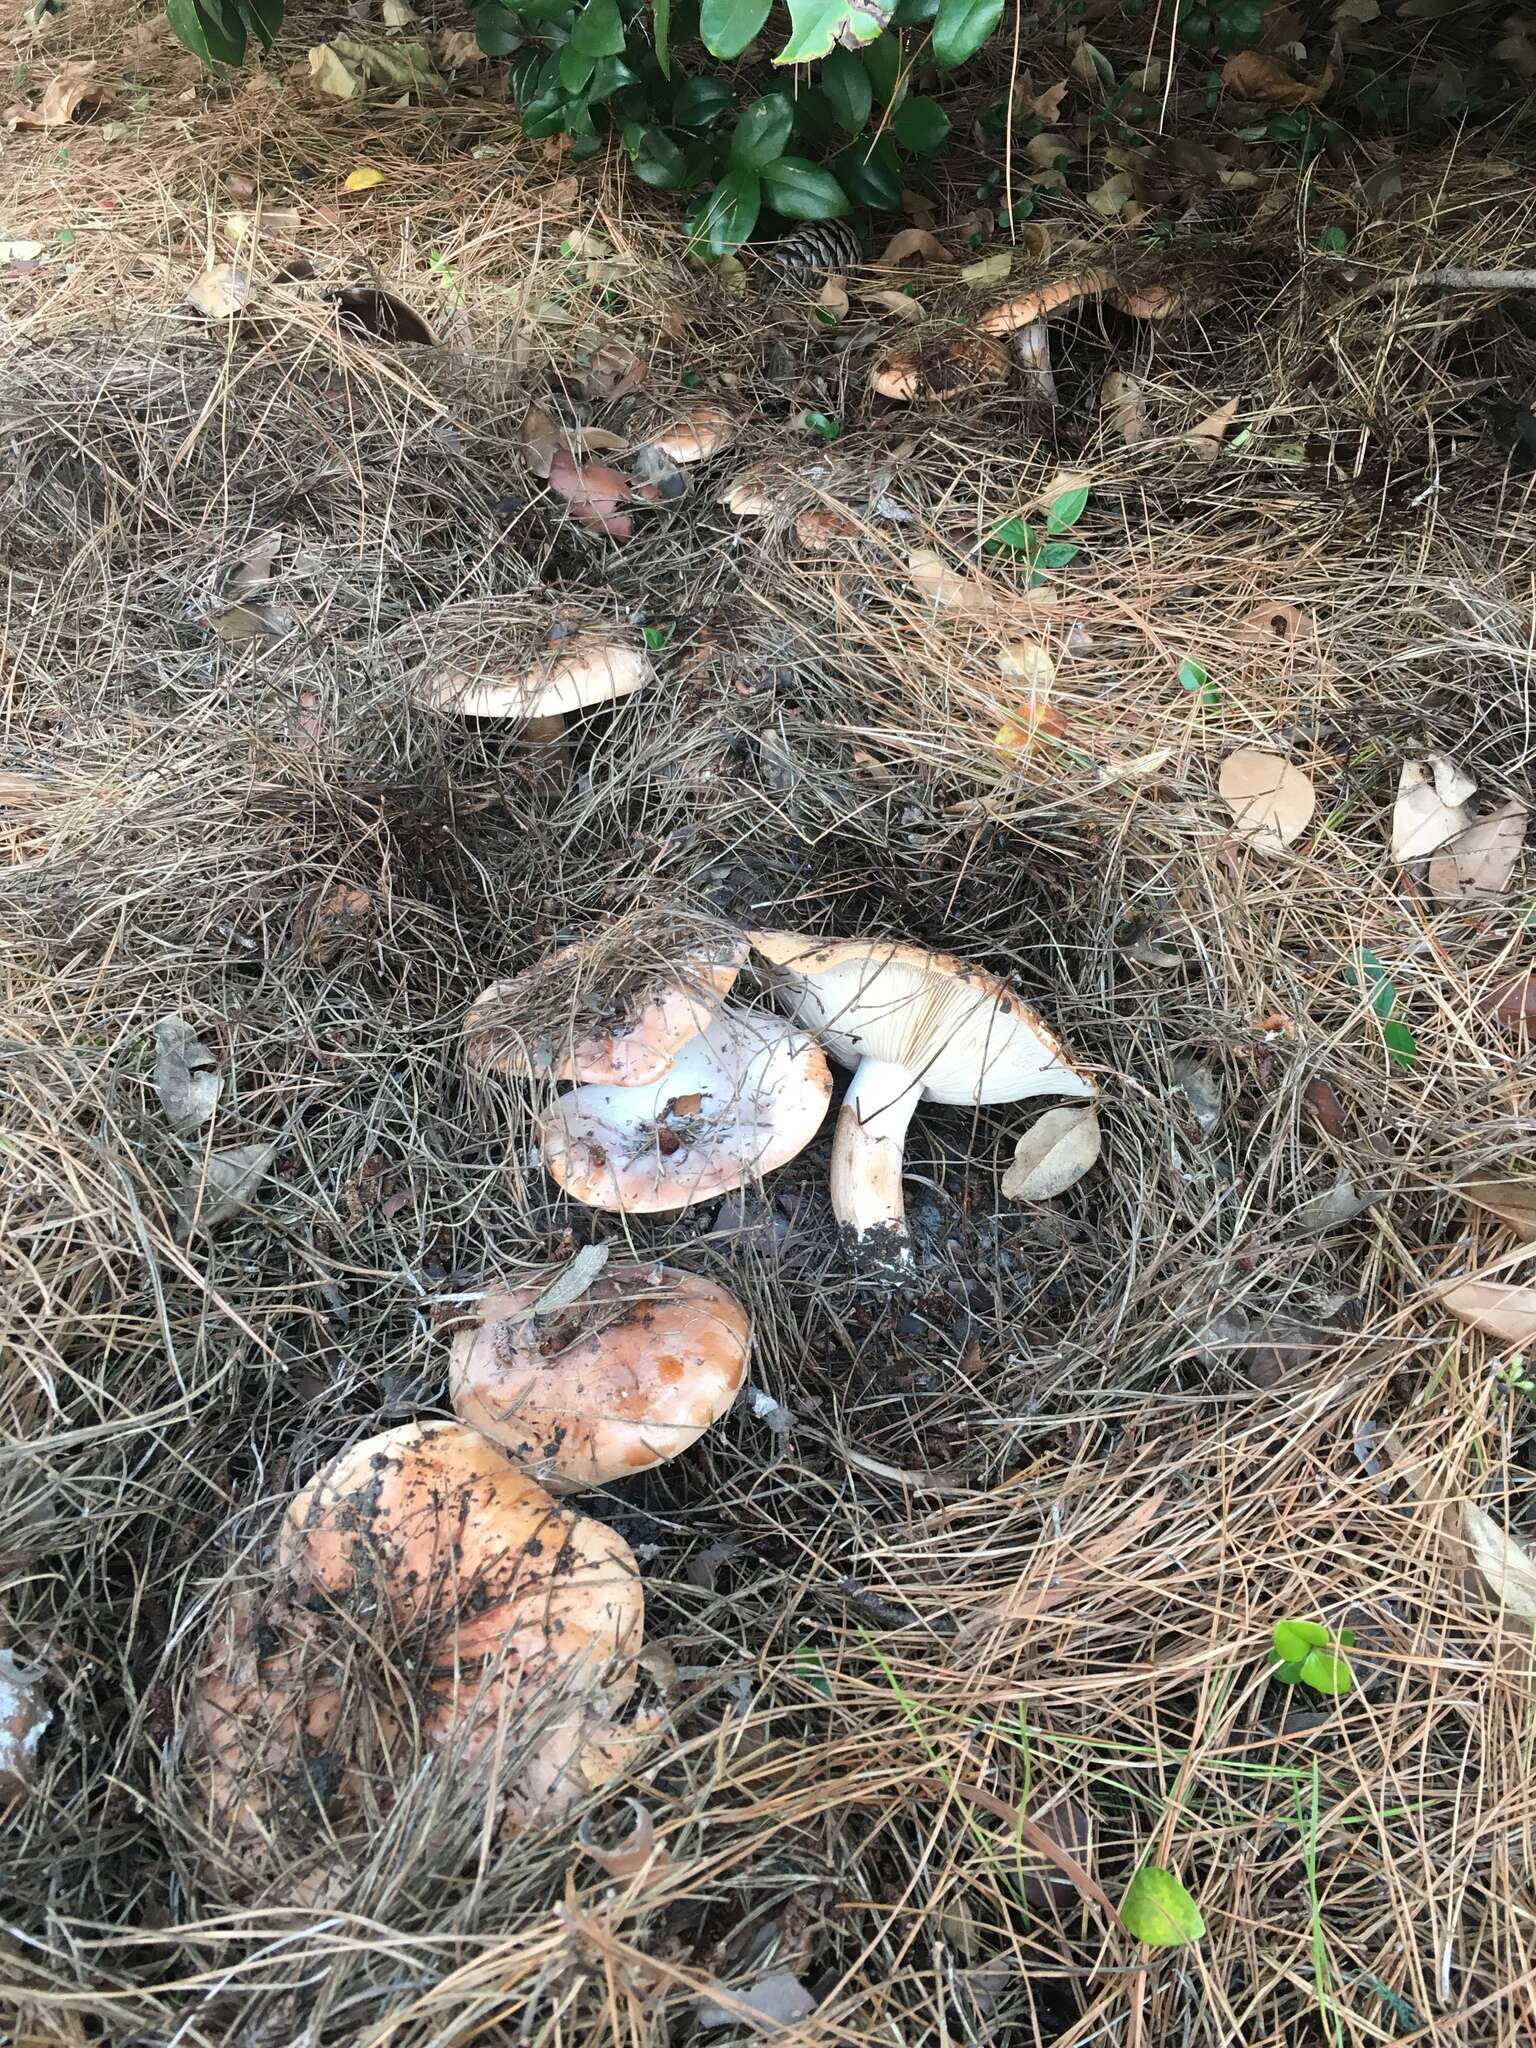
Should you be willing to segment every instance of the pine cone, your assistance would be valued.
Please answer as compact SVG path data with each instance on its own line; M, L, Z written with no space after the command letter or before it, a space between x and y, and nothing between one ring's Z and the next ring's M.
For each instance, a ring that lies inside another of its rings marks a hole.
M861 236L846 220L833 220L807 223L764 249L761 260L778 287L806 286L844 272L863 261L864 251Z

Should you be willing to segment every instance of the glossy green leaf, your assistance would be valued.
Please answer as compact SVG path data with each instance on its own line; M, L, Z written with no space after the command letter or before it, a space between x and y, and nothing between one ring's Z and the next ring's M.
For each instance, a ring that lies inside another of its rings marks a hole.
M850 212L850 203L837 178L830 170L801 158L785 156L762 168L763 199L774 211L787 218L799 220L819 220L839 217Z
M653 44L659 66L664 76L670 77L670 38L671 0L652 0Z
M1053 569L1066 567L1081 551L1079 544L1057 540L1045 543L1036 550L1034 561L1042 568Z
M838 122L827 95L818 88L813 87L800 91L795 98L795 134L814 145L825 146L832 142L838 130Z
M236 11L247 28L254 34L268 51L273 47L282 24L284 11L283 0L235 0Z
M869 79L874 95L882 105L888 105L901 74L902 46L899 36L886 32L864 46L856 53Z
M1086 485L1062 493L1050 503L1047 516L1047 531L1053 534L1059 534L1070 530L1081 518L1086 508L1090 493Z
M690 77L681 84L673 100L672 119L677 126L694 130L703 130L712 125L734 102L734 96L729 85L723 80L710 77Z
M953 69L970 58L986 43L998 26L1003 10L1003 0L940 0L932 31L931 54L940 71Z
M1021 518L1015 517L1003 522L995 528L986 545L994 551L1005 550L1033 554L1035 547L1035 538L1031 526Z
M834 159L831 167L844 191L854 203L894 211L901 207L901 176L895 143L886 135L871 147L861 141L844 150Z
M509 56L522 46L524 39L518 17L498 0L491 0L489 4L474 9L472 14L477 44L485 54L495 57Z
M1123 1925L1133 1938L1156 1948L1178 1947L1199 1941L1207 1930L1195 1901L1177 1877L1156 1865L1145 1865L1134 1875L1120 1902L1119 1911Z
M625 30L616 0L588 0L571 31L569 47L595 60L600 56L621 54L625 46Z
M770 12L771 0L702 0L699 19L701 40L712 55L725 60L735 60L760 32Z
M244 56L247 38L245 24L232 8L226 10L219 0L167 0L167 20L178 40L205 64L238 64Z
M580 94L592 76L597 60L594 55L579 48L573 39L562 46L559 52L559 78L562 86L568 94Z
M1392 1019L1383 1024L1383 1040L1394 1064L1405 1069L1411 1068L1417 1063L1418 1051L1416 1041L1409 1027L1400 1020Z
M892 16L892 26L897 28L922 25L932 21L938 12L940 0L899 0Z
M759 170L782 156L794 125L794 109L791 101L784 94L774 93L763 96L747 107L738 119L730 141L729 152L733 164Z
M637 82L636 74L621 56L605 55L597 60L584 95L588 105L600 104L616 92Z
M892 131L901 146L918 154L931 154L940 149L950 132L950 118L934 100L919 95L904 100L892 117Z
M636 175L648 186L661 190L681 190L686 180L688 167L685 152L658 124L629 123L624 130L625 145Z
M825 95L840 126L851 136L856 136L864 128L872 109L873 91L870 79L857 53L844 49L835 49L822 65L819 81L820 89Z
M1320 1694L1337 1697L1349 1693L1353 1685L1353 1676L1347 1660L1343 1655L1330 1649L1316 1648L1308 1654L1301 1666L1301 1681Z
M697 203L691 221L692 236L696 244L705 244L716 257L734 253L747 241L756 225L761 205L761 181L757 171L749 166L735 165L723 176L711 192Z
M838 438L842 430L840 421L822 411L808 411L803 415L802 424L823 439L830 442Z
M856 0L789 0L791 31L789 40L773 59L776 65L803 63L825 58L832 50L842 31L847 30L857 43L871 42L881 33L881 22L856 4Z
M1303 1661L1313 1649L1328 1646L1332 1639L1329 1630L1317 1622L1290 1619L1275 1623L1272 1634L1273 1648L1276 1658L1283 1662Z

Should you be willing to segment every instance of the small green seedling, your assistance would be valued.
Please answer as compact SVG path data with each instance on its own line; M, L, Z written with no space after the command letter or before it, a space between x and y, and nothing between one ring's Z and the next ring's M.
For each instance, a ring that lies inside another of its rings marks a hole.
M1318 238L1318 248L1325 253L1345 253L1350 245L1350 238L1346 230L1338 225L1330 225L1321 232Z
M1344 1630L1336 1636L1321 1623L1292 1618L1274 1624L1272 1654L1276 1675L1284 1684L1305 1684L1314 1691L1330 1696L1344 1696L1353 1688L1353 1675L1343 1650L1354 1643L1354 1631Z
M1524 1353L1516 1353L1508 1359L1497 1376L1500 1383L1510 1391L1530 1396L1536 1393L1536 1381L1532 1380L1527 1369L1527 1362Z
M669 644L673 634L673 628L669 626L660 626L646 625L642 630L644 644L649 651L659 652Z
M1362 949L1358 956L1359 968L1345 970L1345 979L1352 987L1370 987L1372 1009L1381 1020L1383 1041L1394 1064L1406 1069L1415 1065L1418 1054L1416 1041L1409 1027L1393 1015L1399 997L1379 956L1369 949Z
M822 411L808 411L803 416L802 424L823 439L830 442L838 438L842 430L840 421Z
M1177 674L1178 683L1182 689L1198 698L1198 702L1210 708L1220 704L1220 693L1204 666L1196 661L1186 658L1180 664Z
M797 1675L821 1698L830 1702L833 1698L833 1691L822 1660L818 1653L806 1645L799 1645L794 1651L793 1662Z

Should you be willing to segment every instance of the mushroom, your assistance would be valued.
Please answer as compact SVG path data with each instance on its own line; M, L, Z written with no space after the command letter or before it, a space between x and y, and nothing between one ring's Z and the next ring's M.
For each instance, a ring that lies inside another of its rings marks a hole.
M1024 1001L987 971L948 955L880 939L816 941L786 932L752 933L751 946L767 965L766 982L785 1000L795 1021L814 1031L839 1063L854 1070L834 1136L831 1169L832 1210L859 1238L906 1258L901 1170L906 1129L919 1099L976 1106L1050 1094L1089 1099L1097 1092L1094 1084Z
M687 408L673 425L648 440L645 446L673 464L684 466L711 459L734 443L740 431L738 420L726 408L712 401L700 399Z
M902 402L941 399L970 388L1000 384L1008 380L1011 364L1007 349L978 330L949 335L937 343L902 343L877 361L870 372L870 386L876 395Z
M555 1493L608 1483L678 1456L730 1407L741 1385L750 1338L747 1316L734 1297L712 1281L666 1266L607 1268L578 1301L544 1318L536 1314L537 1284L482 1297L475 1326L455 1332L449 1370L450 1399L461 1421L491 1438L516 1465Z
M482 1435L453 1422L406 1425L366 1440L332 1461L289 1504L277 1541L278 1586L264 1607L233 1601L214 1632L212 1658L197 1682L189 1731L214 1804L233 1827L264 1830L285 1792L300 1791L310 1808L340 1806L409 1769L411 1731L466 1760L510 1759L503 1820L513 1826L557 1813L619 1769L641 1731L612 1718L632 1690L643 1629L643 1595L633 1555L617 1532L557 1504ZM362 1712L343 1713L345 1685L362 1679L377 1690ZM371 1744L379 1768L362 1769Z
M533 659L483 663L476 669L459 660L432 674L425 683L426 699L436 707L470 717L520 721L529 740L555 740L563 733L565 716L598 704L617 701L641 689L652 678L653 668L647 650L596 630L580 629L564 638L550 639Z
M563 967L577 967L593 953L598 942L588 939L560 949L521 976L494 984L472 1002L465 1021L466 1054L472 1067L509 1076L638 1086L666 1075L679 1048L708 1025L733 985L745 958L745 946L723 947L715 958L696 953L675 970L635 987L609 1006L612 1013L590 1024L585 1021L579 986L567 999L570 1013L559 1034L541 1033L531 1045L507 1022L507 1013L537 995L540 980Z
M1114 281L1111 271L1093 268L1082 273L1041 286L989 308L974 322L974 332L984 336L1003 336L1030 325L1080 298L1100 295L1112 288Z
M680 1048L661 1082L628 1088L587 1083L556 1099L543 1122L544 1163L551 1176L577 1200L608 1210L633 1213L669 1212L717 1197L789 1161L809 1143L825 1116L832 1086L825 1056L813 1041L764 1011L727 1005L705 1030Z
M840 507L829 504L812 504L799 513L794 521L793 530L797 543L809 552L826 553L842 541L858 538L864 530L859 521Z

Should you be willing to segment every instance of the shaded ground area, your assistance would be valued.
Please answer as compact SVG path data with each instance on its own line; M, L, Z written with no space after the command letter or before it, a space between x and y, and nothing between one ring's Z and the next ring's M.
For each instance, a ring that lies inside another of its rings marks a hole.
M144 22L91 34L68 27L142 106L136 140L10 138L11 234L48 243L4 274L4 1172L2 1642L42 1669L53 1714L35 1787L5 1813L5 1994L26 2043L657 2043L760 2038L699 2025L698 1993L792 1971L817 2003L789 2038L808 2043L1519 2041L1529 2031L1531 1628L1476 1568L1463 1505L1530 1531L1530 1404L1515 1348L1462 1326L1432 1289L1473 1269L1520 1277L1503 1224L1457 1191L1533 1171L1523 1007L1531 891L1451 901L1387 851L1402 761L1454 755L1489 805L1530 796L1533 527L1520 445L1536 298L1413 286L1425 263L1506 267L1531 253L1529 173L1481 147L1404 156L1390 209L1362 201L1359 164L1265 162L1237 217L1139 236L1068 195L1015 276L1065 275L1090 260L1176 281L1189 310L1155 325L1087 300L1051 325L1056 407L1018 388L915 411L869 399L865 373L905 317L859 296L911 282L928 324L975 314L979 290L944 270L855 277L845 317L692 268L658 203L528 144L494 101L420 111L308 105L284 67L228 89L194 85ZM446 1411L440 1304L499 1275L519 1285L594 1238L715 1276L751 1306L758 1391L678 1463L590 1498L642 1560L661 1742L585 1824L497 1846L480 1789L429 1758L372 1839L231 1845L208 1815L179 1743L189 1685L224 1590L259 1577L278 1505L337 1450L393 1422ZM1046 1205L999 1197L1024 1110L920 1112L906 1154L917 1272L899 1291L870 1286L837 1238L826 1195L828 1133L765 1186L674 1218L619 1220L571 1206L541 1173L526 1093L465 1080L459 1032L476 992L599 922L627 919L638 959L670 917L918 939L1011 973L1104 1080L1105 1155L1093 1177ZM573 726L569 762L423 705L419 682L447 632L494 642L576 604L658 641L656 685ZM743 439L618 545L576 524L523 458L529 399L630 446L697 388L741 411ZM1255 854L1216 795L1219 763L1241 745L1278 750L1312 777L1318 811L1288 854ZM1114 1898L1148 1857L1182 1873L1209 1931L1167 1957L1137 1947L1040 1849L1041 1831ZM177 1137L153 1095L153 1024L176 1011L210 1047L226 1084L211 1134ZM745 527L716 498L758 458L815 456L806 494L851 527L819 553L782 517ZM1059 490L1062 471L1091 485L1075 562L1035 592L983 542ZM1288 1616L1354 1630L1354 1690L1335 1700L1275 1680L1270 1630ZM254 1200L189 1232L177 1202L209 1191L207 1149L266 1148ZM212 326L180 303L201 269L252 248L252 309ZM998 651L1025 637L1053 652L1055 721L1032 735ZM650 1812L659 1854L615 1876L587 1852L630 1828L629 1794ZM1128 448L1100 404L1107 372L1136 379L1151 432ZM380 338L356 289L395 293L437 339ZM605 343L647 366L631 398L583 394ZM911 580L919 547L986 590L947 607ZM933 214L941 237L974 200L964 156ZM299 1878L341 1857L324 1913L294 1903ZM1186 437L1229 399L1237 404L1214 461ZM337 189L360 160L388 175L357 204Z

